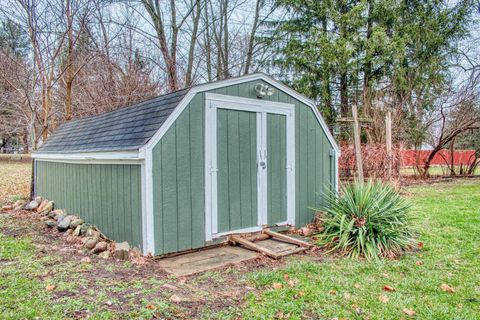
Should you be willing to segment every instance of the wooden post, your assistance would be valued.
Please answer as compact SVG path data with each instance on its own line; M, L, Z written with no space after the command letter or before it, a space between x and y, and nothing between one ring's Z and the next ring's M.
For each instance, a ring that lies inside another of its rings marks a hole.
M353 125L354 133L354 141L355 151L357 170L357 174L358 180L362 182L364 181L363 164L362 156L361 152L360 129L358 118L358 112L357 105L353 103L352 108Z
M391 182L392 179L392 162L393 158L392 151L392 131L391 114L391 110L387 109L385 122L386 128L386 143L387 159L388 173L388 177Z

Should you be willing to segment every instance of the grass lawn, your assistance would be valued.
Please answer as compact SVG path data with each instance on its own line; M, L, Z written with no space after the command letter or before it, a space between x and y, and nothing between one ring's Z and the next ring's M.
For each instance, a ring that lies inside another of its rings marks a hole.
M409 254L396 261L386 261L377 264L327 257L322 262L290 259L288 266L274 272L264 271L248 275L252 282L265 291L260 295L250 294L246 307L242 314L252 318L271 318L275 317L298 318L309 314L312 318L352 318L397 319L408 316L402 312L404 308L414 310L419 318L428 319L479 319L480 315L480 180L476 180L418 186L407 189L409 198L414 203L415 226L420 234L419 240L425 245L419 252ZM447 284L455 289L454 293L443 292L440 288L442 284ZM383 291L384 284L392 287L397 290L393 292ZM292 288L285 279L287 277L295 283ZM273 289L275 283L283 284L281 289Z
M31 162L9 161L0 161L0 206L7 202L13 202L20 199L25 199L29 196L31 173Z
M67 319L88 317L95 319L165 318L170 319L309 319L391 319L410 318L401 310L405 308L415 311L417 319L479 319L480 310L480 179L466 179L427 185L419 185L407 188L404 193L414 204L415 227L424 246L395 261L387 260L380 263L370 263L339 258L332 255L299 255L277 262L267 259L185 278L175 278L164 273L153 260L141 265L102 259L92 256L89 263L80 262L85 255L77 246L65 244L65 236L55 231L47 231L40 222L29 217L20 217L0 214L0 319ZM12 181L24 181L20 176L29 170L24 163L24 168L12 166L9 175L17 178ZM0 201L10 201L19 195L0 193ZM455 288L453 293L441 291L442 283ZM383 290L384 284L393 287L395 291L387 292Z
M450 169L446 166L432 166L429 170L429 174L432 176L449 176L450 174ZM419 174L414 167L406 167L400 169L400 174L403 176L419 176ZM480 168L478 168L474 171L474 175L480 175ZM459 168L457 167L456 171L458 172Z

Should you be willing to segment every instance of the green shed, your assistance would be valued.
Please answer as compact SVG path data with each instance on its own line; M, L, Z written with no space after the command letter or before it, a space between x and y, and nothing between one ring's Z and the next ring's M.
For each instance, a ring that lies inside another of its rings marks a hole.
M319 206L322 199L319 195L338 186L337 168L339 149L314 103L293 90L264 74L259 73L191 87L110 112L69 122L59 126L33 156L35 163L35 194L54 201L56 207L78 215L97 226L109 237L117 241L126 241L142 250L144 254L158 255L208 246L230 234L259 231L265 227L286 225L303 226L313 219L312 207Z

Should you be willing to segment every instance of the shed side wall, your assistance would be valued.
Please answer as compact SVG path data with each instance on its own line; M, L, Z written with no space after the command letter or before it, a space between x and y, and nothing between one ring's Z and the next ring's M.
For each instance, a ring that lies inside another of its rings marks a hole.
M168 253L205 246L204 189L204 94L197 94L175 122L169 129L152 151L152 169L153 193L155 254Z
M36 195L55 201L55 208L64 209L67 213L81 216L86 222L96 225L108 237L118 242L126 241L134 247L142 248L142 222L141 189L141 165L105 164L88 164L53 162L36 160Z

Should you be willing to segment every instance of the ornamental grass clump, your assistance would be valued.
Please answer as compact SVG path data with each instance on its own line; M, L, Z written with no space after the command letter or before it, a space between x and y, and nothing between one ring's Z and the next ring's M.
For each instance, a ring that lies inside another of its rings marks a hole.
M326 197L326 205L321 209L326 213L323 222L324 229L320 238L320 242L330 247L332 251L338 251L353 258L363 257L369 260L376 260L382 257L395 258L411 247L414 242L414 237L411 228L409 214L410 204L389 185L378 182L370 181L364 182L356 182L342 187L339 194L332 194Z

